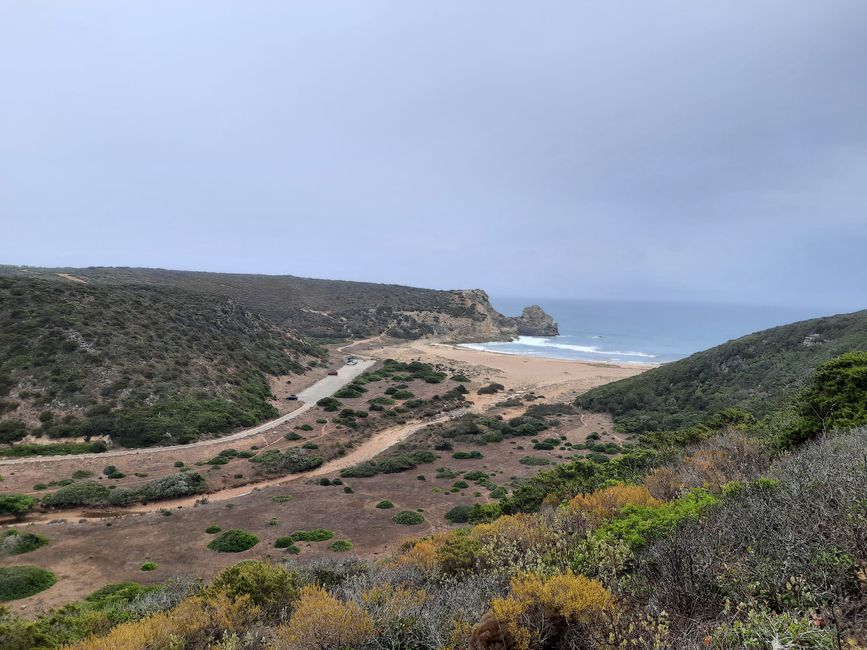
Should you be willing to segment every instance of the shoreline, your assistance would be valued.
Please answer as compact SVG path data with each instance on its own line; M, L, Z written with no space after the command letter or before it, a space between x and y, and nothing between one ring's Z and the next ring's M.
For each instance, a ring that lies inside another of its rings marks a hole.
M595 366L623 368L633 368L645 370L659 367L665 363L619 361L621 362L607 361L602 361L576 358L574 359L567 359L560 357L553 357L540 354L524 354L517 352L502 351L487 349L480 349L469 347L471 345L484 345L477 343L447 343L437 342L430 345L448 347L483 354L491 354L548 361L571 363L578 363Z

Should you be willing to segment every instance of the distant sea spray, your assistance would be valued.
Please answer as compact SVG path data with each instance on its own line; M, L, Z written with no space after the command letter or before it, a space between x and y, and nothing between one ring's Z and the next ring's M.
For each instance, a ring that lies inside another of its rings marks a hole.
M467 348L509 354L546 357L551 358L593 360L598 361L624 363L654 363L657 355L648 352L615 350L602 347L560 342L563 337L550 338L542 337L521 336L511 342L469 343L461 346ZM599 335L595 338L605 338Z

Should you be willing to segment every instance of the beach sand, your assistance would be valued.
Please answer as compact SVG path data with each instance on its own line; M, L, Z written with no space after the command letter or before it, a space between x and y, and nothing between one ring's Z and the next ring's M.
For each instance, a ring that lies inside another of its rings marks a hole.
M503 384L508 390L518 394L532 391L543 394L550 401L561 401L568 400L594 387L639 374L655 366L649 365L627 364L621 365L525 356L475 350L454 345L421 340L374 346L355 350L355 352L380 358L391 358L406 362L414 360L436 364L446 364L456 367L464 374L473 379Z

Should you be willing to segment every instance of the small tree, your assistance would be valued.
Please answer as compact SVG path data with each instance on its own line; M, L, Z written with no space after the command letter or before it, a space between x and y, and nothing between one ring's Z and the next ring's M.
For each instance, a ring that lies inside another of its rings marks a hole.
M10 493L12 494L8 494L0 495L0 514L7 514L12 515L17 519L23 518L30 510L36 502L35 498L27 495Z

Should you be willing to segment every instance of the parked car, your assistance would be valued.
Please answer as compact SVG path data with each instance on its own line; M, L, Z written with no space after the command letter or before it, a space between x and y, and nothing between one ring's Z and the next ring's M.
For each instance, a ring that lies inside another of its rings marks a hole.
M296 401L298 400L298 396L293 394L287 396L286 399L290 401Z
M328 372L328 375L335 376L339 375L337 370L332 370Z

